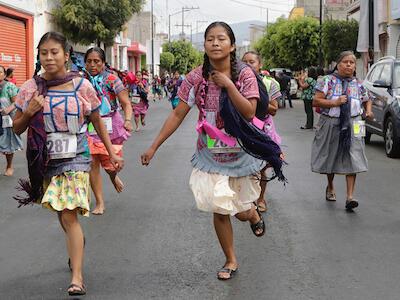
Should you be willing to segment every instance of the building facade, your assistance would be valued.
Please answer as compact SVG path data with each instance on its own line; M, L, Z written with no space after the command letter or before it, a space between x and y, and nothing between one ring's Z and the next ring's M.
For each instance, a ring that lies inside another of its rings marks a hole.
M6 68L10 67L14 68L14 75L17 81L17 85L21 85L26 80L33 75L34 55L34 25L35 7L33 1L23 0L8 0L6 1L0 1L0 64Z

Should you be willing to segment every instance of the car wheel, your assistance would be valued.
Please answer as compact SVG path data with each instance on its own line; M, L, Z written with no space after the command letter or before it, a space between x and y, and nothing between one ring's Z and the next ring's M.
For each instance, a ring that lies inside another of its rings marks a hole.
M364 139L366 144L370 144L372 133L367 131L366 130L366 134Z
M396 130L395 125L392 120L392 117L388 117L385 124L385 130L384 134L385 148L386 154L387 156L392 158L399 157L400 155L400 144L399 137Z

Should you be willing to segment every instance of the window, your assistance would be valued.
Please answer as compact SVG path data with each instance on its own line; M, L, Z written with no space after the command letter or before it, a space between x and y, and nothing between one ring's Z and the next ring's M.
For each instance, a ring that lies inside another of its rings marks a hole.
M391 78L391 64L389 63L385 63L383 66L382 71L380 75L379 81L380 80L384 82L388 84L386 85L390 85L392 81Z
M372 82L372 83L378 80L380 74L383 67L382 63L377 65L375 65L375 66L372 70L368 76L368 81Z

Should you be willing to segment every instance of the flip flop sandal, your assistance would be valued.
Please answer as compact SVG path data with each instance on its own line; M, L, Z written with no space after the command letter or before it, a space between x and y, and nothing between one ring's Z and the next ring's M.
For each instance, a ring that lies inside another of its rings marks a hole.
M68 266L70 271L72 272L72 267L70 257L68 260ZM84 248L86 244L86 240L84 235Z
M72 288L77 288L77 290L68 291L69 296L81 296L86 295L86 288L84 284L81 285L83 286L80 286L76 284L71 284L68 288L68 290Z
M228 280L233 278L236 273L238 269L234 270L232 269L223 267L217 274L217 278L220 280ZM229 277L225 278L218 275L220 273L230 274L229 275Z
M353 199L347 199L346 202L345 208L348 210L352 210L357 207L358 207L359 204L357 200Z
M258 207L255 202L254 204L257 212L260 218L260 221L255 224L250 224L252 230L254 234L258 237L260 237L264 235L265 233L265 225L261 212L260 212ZM262 230L262 232L257 234L256 232L260 230Z
M336 201L336 194L334 192L330 192L328 191L328 187L326 187L326 200L329 201Z

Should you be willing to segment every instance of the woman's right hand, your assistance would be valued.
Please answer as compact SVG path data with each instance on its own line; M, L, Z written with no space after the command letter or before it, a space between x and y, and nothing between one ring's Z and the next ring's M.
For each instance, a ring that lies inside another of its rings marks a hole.
M340 96L336 101L336 103L337 105L335 106L339 106L346 103L347 101L347 96L345 95Z
M141 161L142 165L147 166L148 166L156 151L151 148L150 148L146 150L146 152L141 155Z
M34 115L43 108L44 104L44 99L43 95L39 95L39 93L40 92L36 91L29 102L29 104L25 112L31 116L33 116Z

